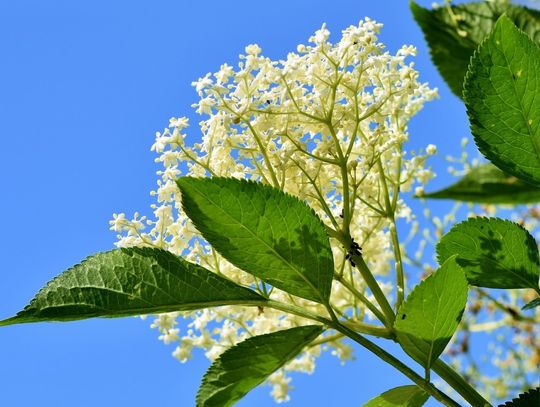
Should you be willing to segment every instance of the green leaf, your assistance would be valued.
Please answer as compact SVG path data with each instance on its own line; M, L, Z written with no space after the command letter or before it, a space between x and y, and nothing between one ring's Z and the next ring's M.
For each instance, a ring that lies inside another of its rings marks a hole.
M492 30L499 17L505 13L515 24L529 35L538 43L540 42L540 12L520 6L499 2L471 2L447 7L443 6L432 10L426 9L411 1L411 9L415 19L421 28L429 47L431 56L434 63L454 94L462 98L463 83L471 57L480 44Z
M457 182L443 189L430 193L426 193L417 197L432 199L451 199L460 201L480 203L503 204L520 204L536 202L540 202L540 188L535 187L520 180L513 176L506 174L492 164L488 163L473 168L462 178Z
M242 287L199 266L188 262L177 256L164 250L148 248L129 248L100 253L89 257L81 263L69 269L48 283L23 310L14 317L0 322L0 326L19 323L49 321L66 321L97 317L119 317L145 314L199 309L214 306L261 302L263 305L265 299L249 289Z
M252 337L228 349L214 361L204 376L202 383L197 395L196 402L196 407L225 407L232 406L252 389L266 380L269 376L302 351L304 347L321 334L323 330L321 326L313 325L293 328L259 336Z
M491 162L505 172L534 185L540 186L540 99L537 95L540 84L540 48L533 42L506 17L502 16L489 36L482 44L471 60L464 86L464 98L471 126L471 131L480 150Z
M466 304L468 291L468 285L463 271L456 262L455 257L446 260L439 269L415 287L398 311L394 325L399 343L408 354L428 370L447 345L457 328Z
M397 387L383 393L367 402L363 407L422 407L429 397L429 394L425 393L422 389L415 385L409 385Z
M539 306L540 306L540 298L536 298L528 303L524 306L523 305L522 310L526 310L533 309Z
M526 392L519 395L518 398L514 398L513 400L509 401L504 404L500 404L499 407L536 407L540 406L540 390L537 386L537 388L531 389Z
M225 258L234 265L291 294L321 303L327 303L330 294L334 267L332 253L324 225L312 209L298 199L272 187L251 181L217 177L209 178L191 178L187 177L178 179L178 184L182 192L182 201L184 210L207 241Z
M445 235L441 239L437 246L437 251L439 262L443 262L450 257L456 255L458 264L464 269L469 283L476 286L492 288L532 288L538 291L538 283L540 272L538 249L535 240L524 228L517 224L509 221L496 218L486 218L478 217L469 219L456 225Z

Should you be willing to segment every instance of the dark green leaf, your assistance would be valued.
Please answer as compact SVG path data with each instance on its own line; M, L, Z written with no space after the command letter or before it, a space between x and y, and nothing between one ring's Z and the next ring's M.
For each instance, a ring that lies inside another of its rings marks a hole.
M538 386L537 388L531 389L529 391L519 395L518 398L514 398L513 400L509 401L504 404L500 404L499 407L536 407L540 406L540 392Z
M403 386L397 387L383 393L367 402L363 407L422 407L429 397L429 394L425 393L422 389L415 385L409 385L407 386Z
M505 13L516 25L527 33L538 43L540 42L540 12L520 6L510 4L503 2L472 2L460 4L449 7L441 7L431 10L426 9L411 1L411 9L415 19L421 28L429 46L432 59L440 73L451 89L458 97L462 97L463 82L471 57L480 44L491 31L499 17Z
M231 263L275 286L292 294L321 303L326 303L329 298L334 269L332 253L324 226L313 210L300 200L279 190L263 184L250 181L216 177L212 178L186 178L178 179L178 184L182 192L182 202L185 211L206 240Z
M471 131L480 150L489 160L503 171L534 185L540 185L540 101L537 95L540 84L540 48L533 42L506 17L502 16L489 36L482 44L471 60L464 86L464 98L471 125Z
M437 246L437 252L440 263L452 256L457 255L457 262L464 269L469 283L476 286L492 288L531 288L538 290L539 272L539 255L535 240L526 230L516 223L496 218L477 218L471 218L454 226L440 241Z
M323 327L311 325L293 328L259 336L252 337L228 349L213 363L204 376L202 383L197 395L196 407L229 407L239 400L252 389L266 380L269 376L302 351L304 347L322 333Z
M471 169L466 175L457 182L441 190L429 193L425 193L418 197L432 199L449 199L461 201L480 203L505 204L520 204L536 202L540 202L540 188L535 187L520 180L513 176L506 174L492 164L488 163Z
M439 269L415 287L398 311L394 325L399 343L410 356L429 370L432 364L444 350L457 328L467 301L468 285L463 271L456 262L455 257L446 260Z
M540 298L536 298L528 303L524 306L523 305L522 310L526 310L533 309L539 306L540 306Z
M14 317L0 322L0 325L5 325L30 322L75 320L96 317L118 317L145 314L199 309L213 306L256 303L264 304L264 298L249 289L239 286L197 265L189 263L177 256L164 250L147 248L130 248L113 250L91 256L79 264L69 269L48 283L23 310Z

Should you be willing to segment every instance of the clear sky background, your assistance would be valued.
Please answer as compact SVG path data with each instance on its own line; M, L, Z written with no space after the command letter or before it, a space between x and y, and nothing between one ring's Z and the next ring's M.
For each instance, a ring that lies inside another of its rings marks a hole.
M224 61L234 66L245 45L258 42L266 56L281 58L309 37L324 21L334 34L367 15L385 24L381 39L393 53L404 43L416 45L420 51L415 63L423 80L440 89L440 99L431 103L412 121L410 150L436 143L441 153L430 161L440 176L431 184L434 189L450 182L443 156L458 153L460 139L470 133L463 105L450 92L431 63L421 32L412 19L407 0L357 0L353 1L277 0L270 2L226 1L51 1L0 1L0 164L2 231L0 235L0 319L14 314L50 279L88 254L112 248L116 237L107 227L113 212L150 212L150 190L154 188L157 168L150 148L156 130L161 130L172 116L189 115L192 124L189 142L196 142L200 136L196 124L199 120L190 106L197 98L190 82L210 71L216 71ZM162 345L147 321L131 318L14 326L0 329L0 406L161 406L192 406L200 379L209 363L200 352L189 363L182 365L170 356L174 347ZM295 375L291 406L355 406L396 385L408 384L407 379L358 347L355 361L342 367L334 356L323 355L313 376ZM253 391L239 406L274 406L267 386ZM446 208L447 203L435 203L432 208Z

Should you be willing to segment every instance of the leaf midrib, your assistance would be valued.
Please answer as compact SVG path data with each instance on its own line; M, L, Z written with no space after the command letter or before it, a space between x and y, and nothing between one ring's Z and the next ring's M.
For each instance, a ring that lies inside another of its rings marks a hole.
M264 298L260 300L234 300L212 301L201 301L159 305L152 304L156 309L149 312L148 308L133 308L118 310L96 306L95 304L79 303L67 303L56 306L49 306L36 310L40 312L44 310L66 308L75 305L80 305L91 306L98 310L111 313L106 315L98 315L90 314L94 318L105 318L118 316L119 317L130 315L145 315L156 311L163 312L170 312L194 309L210 308L214 307L235 305L252 306L266 306L267 302ZM5 325L46 321L72 321L89 318L84 313L74 318L66 317L68 318L40 317L32 313L33 310L23 310L15 316L7 319L0 321L0 326ZM165 311L165 309L170 309L170 311ZM8 320L13 322L6 323Z

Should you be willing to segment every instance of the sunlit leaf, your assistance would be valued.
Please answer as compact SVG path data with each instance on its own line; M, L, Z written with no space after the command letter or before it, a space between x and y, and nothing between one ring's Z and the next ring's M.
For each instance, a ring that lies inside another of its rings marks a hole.
M296 356L312 341L323 332L322 326L311 325L293 328L259 336L252 337L230 348L215 360L204 376L202 383L197 395L196 407L228 407L233 405L252 389L263 382L274 372Z
M502 16L487 39L481 45L471 61L464 85L464 99L471 125L471 132L480 151L494 164L505 172L534 185L540 186L540 100L537 96L540 85L540 48L525 33L521 31L506 17Z
M209 178L195 178L186 177L178 179L178 184L182 192L182 203L185 211L206 240L225 258L236 266L289 293L321 303L327 303L330 294L334 267L332 253L324 225L312 209L297 198L264 184L250 181L219 177Z
M467 301L468 285L463 271L456 261L455 257L451 257L442 264L438 270L416 286L399 309L394 324L398 341L404 350L414 359L428 369L444 350L457 328Z
M192 264L173 254L164 250L148 248L129 248L100 253L89 257L81 263L72 267L48 283L23 310L14 317L0 322L0 325L6 325L30 322L75 320L96 317L121 317L125 316L199 309L213 306L257 303L264 304L265 299L249 289L242 287L207 270L200 266Z
M476 217L467 220L454 226L448 233L443 236L437 246L438 261L443 262L450 257L457 255L457 262L465 271L467 279L471 285L492 288L532 288L538 291L538 282L540 273L539 256L536 241L524 228L517 224L509 221L496 218L486 218Z
M429 394L425 393L422 389L415 385L409 385L397 387L383 393L367 402L363 407L422 407L429 397Z

